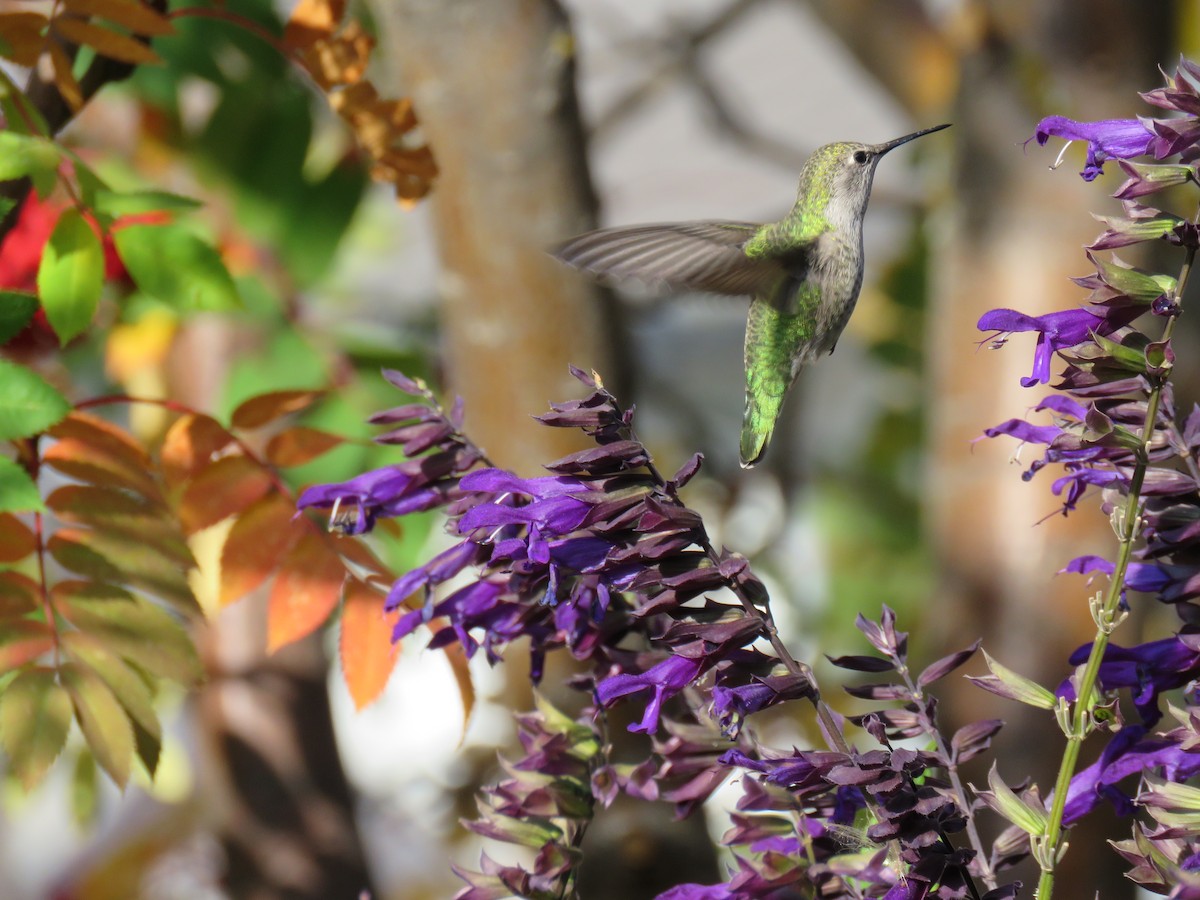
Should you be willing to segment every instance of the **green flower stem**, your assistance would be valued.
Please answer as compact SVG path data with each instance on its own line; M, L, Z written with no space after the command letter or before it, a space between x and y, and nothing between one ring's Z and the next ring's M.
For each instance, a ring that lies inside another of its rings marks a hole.
M1103 604L1096 615L1097 631L1082 675L1076 685L1076 699L1071 719L1071 725L1055 785L1049 820L1042 838L1041 873L1035 895L1036 900L1051 900L1057 860L1065 847L1062 823L1069 785L1075 773L1082 744L1090 729L1095 706L1094 694L1101 664L1111 633L1120 622L1115 618L1136 539L1139 531L1141 492L1149 462L1149 454L1162 394L1169 375L1164 374L1155 378L1150 388L1142 432L1142 446L1134 467L1121 522L1120 546ZM1195 248L1189 248L1177 283L1174 300L1180 303L1196 254ZM1170 341L1178 317L1173 316L1167 320L1161 341Z

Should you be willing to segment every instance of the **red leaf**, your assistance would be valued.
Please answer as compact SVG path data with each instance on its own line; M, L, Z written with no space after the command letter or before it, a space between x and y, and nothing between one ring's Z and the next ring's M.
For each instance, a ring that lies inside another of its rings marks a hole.
M305 531L282 564L271 593L268 606L267 649L271 652L311 633L325 622L337 605L346 573L340 558L333 549L329 538L315 530L310 523L306 523Z
M221 586L219 603L222 607L238 599L258 587L272 574L300 534L301 529L309 529L305 520L292 521L295 511L291 502L280 494L274 493L262 499L245 511L233 524L223 546L221 556Z
M232 414L232 422L235 427L243 429L252 429L260 427L288 414L296 412L310 406L326 392L319 390L287 390L268 393L250 398L239 405Z
M356 709L361 710L375 700L384 689L395 665L400 646L391 639L393 624L383 611L384 596L359 580L352 578L346 580L339 636L339 654L343 675Z
M0 563L11 563L19 561L34 552L37 546L34 532L17 517L8 513L0 513Z
M264 497L271 490L272 484L270 473L257 463L242 455L222 457L202 469L188 485L180 502L179 517L185 533L189 535L243 511Z
M234 437L212 417L199 414L188 414L177 419L167 431L160 452L161 464L164 476L169 484L176 485L194 476L213 461L213 457L233 443Z

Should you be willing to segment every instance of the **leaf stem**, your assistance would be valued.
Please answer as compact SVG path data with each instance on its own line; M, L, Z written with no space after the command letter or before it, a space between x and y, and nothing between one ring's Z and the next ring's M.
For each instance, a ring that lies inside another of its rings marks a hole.
M1142 443L1134 464L1120 526L1120 546L1103 604L1095 614L1097 630L1087 661L1076 685L1076 697L1070 728L1055 784L1052 804L1046 829L1035 849L1042 869L1035 895L1036 900L1051 900L1055 879L1055 866L1065 847L1063 821L1067 793L1075 773L1082 745L1093 724L1092 717L1096 704L1094 696L1101 664L1112 633L1120 622L1116 615L1125 589L1125 581L1140 523L1141 492L1149 464L1149 456L1163 391L1169 376L1165 373L1155 377L1151 383L1141 437ZM1176 284L1174 301L1180 303L1196 254L1196 248L1189 247ZM1171 340L1178 314L1167 320L1161 341L1165 343Z

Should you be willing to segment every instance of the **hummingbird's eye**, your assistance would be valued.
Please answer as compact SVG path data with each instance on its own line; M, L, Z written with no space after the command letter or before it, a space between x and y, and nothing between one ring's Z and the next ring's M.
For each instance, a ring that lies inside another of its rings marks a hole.
M868 159L868 153L864 150L861 149L854 152L853 157L854 162L861 165L866 163Z

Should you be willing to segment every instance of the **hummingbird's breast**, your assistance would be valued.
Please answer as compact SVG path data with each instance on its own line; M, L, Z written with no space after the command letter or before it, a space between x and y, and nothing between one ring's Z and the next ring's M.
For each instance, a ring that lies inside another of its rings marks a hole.
M819 250L809 275L819 289L820 300L816 310L818 355L832 352L854 309L863 282L863 250L861 228L849 234L843 231L831 231L822 236L819 243Z

